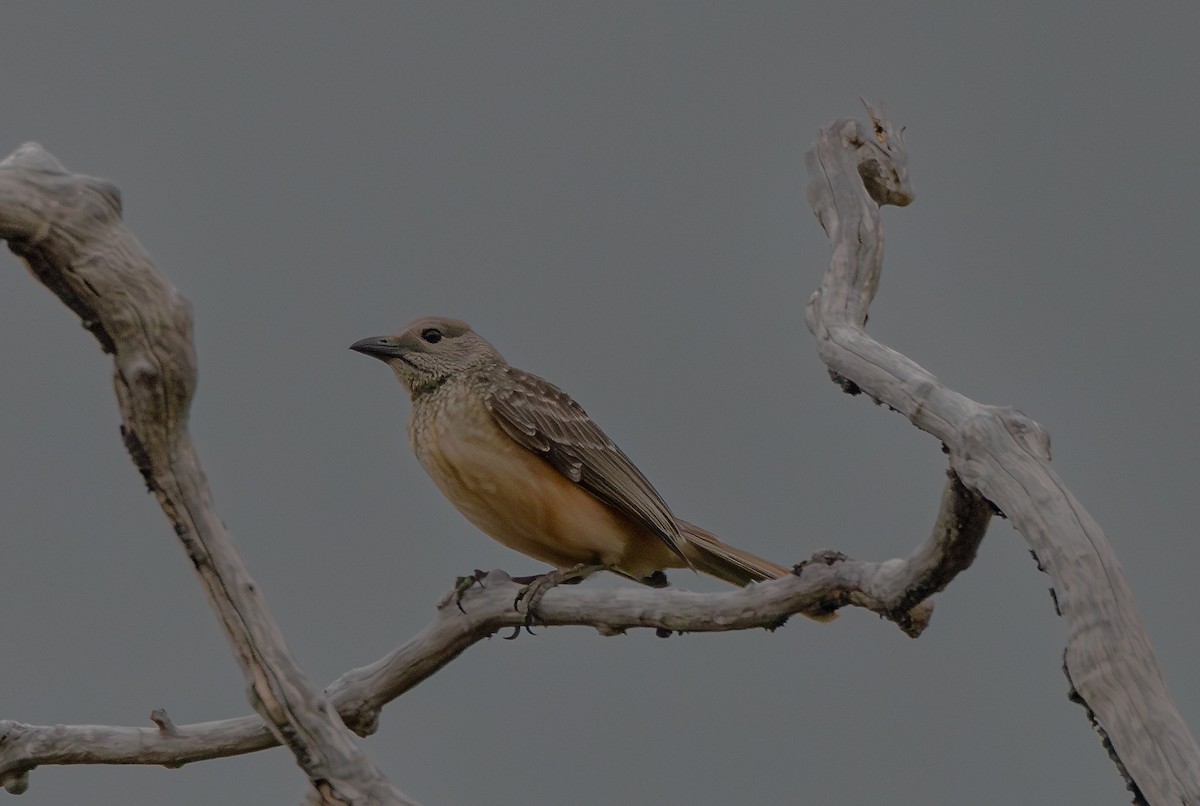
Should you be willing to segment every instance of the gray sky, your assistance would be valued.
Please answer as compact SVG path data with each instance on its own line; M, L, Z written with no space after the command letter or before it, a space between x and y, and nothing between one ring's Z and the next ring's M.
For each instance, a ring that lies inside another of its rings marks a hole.
M976 400L1017 406L1050 429L1058 471L1113 540L1184 718L1200 726L1200 653L1194 627L1195 505L1198 204L1199 169L1188 144L1200 126L1197 4L1098 8L1084 3L917 6L870 4L292 4L246 11L241 5L129 3L69 11L31 2L5 6L0 154L37 139L73 170L109 178L123 190L127 223L194 306L202 378L191 425L222 513L294 652L318 683L375 659L422 628L455 575L476 567L532 573L541 567L480 535L437 494L406 449L404 393L384 367L345 348L431 312L466 318L513 362L568 389L643 469L678 514L781 563L830 547L867 560L903 555L929 532L944 476L940 446L896 415L838 392L817 360L802 310L828 259L828 245L804 200L803 154L825 123L861 112L859 94L883 100L907 133L917 204L885 213L887 260L870 330ZM603 637L579 628L481 644L388 708L367 752L404 792L428 804L487 803L1127 803L1126 794L1059 672L1065 632L1019 534L997 522L973 567L940 597L932 628L916 642L864 612L823 627L798 620L775 634ZM182 551L121 448L107 362L72 315L4 253L0 260L0 454L5 650L0 656L0 717L35 723L145 724L157 706L182 723L246 714L243 682ZM289 754L279 750L182 768L41 768L21 804L292 804L306 787ZM676 585L716 591L720 583L675 573Z

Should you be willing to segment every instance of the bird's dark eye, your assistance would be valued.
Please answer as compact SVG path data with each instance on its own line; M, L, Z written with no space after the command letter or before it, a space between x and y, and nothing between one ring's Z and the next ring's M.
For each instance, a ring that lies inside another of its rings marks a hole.
M442 332L435 328L426 328L421 333L422 339L428 343L433 344L440 342L443 336Z

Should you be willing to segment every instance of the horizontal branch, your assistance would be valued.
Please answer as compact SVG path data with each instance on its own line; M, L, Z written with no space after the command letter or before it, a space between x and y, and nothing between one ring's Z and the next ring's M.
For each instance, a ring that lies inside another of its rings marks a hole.
M833 552L822 552L787 577L717 594L637 587L603 590L565 585L549 590L538 606L538 624L548 626L587 626L609 637L636 628L652 628L662 634L780 628L793 613L822 614L846 605L866 608L896 623L906 634L916 638L929 623L933 607L924 597L942 588L969 563L987 527L991 508L951 475L932 534L909 558L876 563L855 561ZM19 785L29 768L43 764L149 764L177 767L192 762L258 751L279 743L257 715L175 727L162 711L151 717L158 727L36 726L0 720L0 780ZM460 611L449 594L422 632L374 663L346 672L326 688L326 695L347 726L364 737L376 731L382 708L441 669L471 647L503 630L519 630L526 617L513 606L521 587L502 571L494 571L462 596Z

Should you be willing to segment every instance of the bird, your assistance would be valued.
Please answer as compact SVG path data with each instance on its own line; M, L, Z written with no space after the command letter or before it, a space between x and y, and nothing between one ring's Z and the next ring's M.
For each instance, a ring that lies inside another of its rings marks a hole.
M387 363L407 391L412 405L406 432L414 455L445 497L476 527L506 547L554 567L537 578L542 586L529 602L529 608L552 585L578 581L602 569L653 587L667 586L666 569L689 568L739 586L786 576L793 571L723 542L710 532L677 517L642 472L567 393L541 377L510 366L500 352L462 320L425 316L391 335L363 338L349 348Z

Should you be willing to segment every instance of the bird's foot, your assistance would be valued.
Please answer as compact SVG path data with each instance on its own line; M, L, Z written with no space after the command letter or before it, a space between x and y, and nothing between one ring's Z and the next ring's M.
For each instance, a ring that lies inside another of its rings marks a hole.
M469 590L477 585L482 588L484 580L489 573L476 568L470 575L456 577L454 588L437 603L437 607L441 609L452 602L459 610L465 614L462 604L462 599Z
M514 609L520 612L523 608L525 615L524 623L516 628L512 634L505 637L509 640L518 637L522 628L533 635L531 627L537 615L537 608L545 594L554 587L566 584L577 584L605 567L601 565L591 565L579 564L569 569L555 569L546 573L529 577L514 577L513 580L524 585L514 600Z

